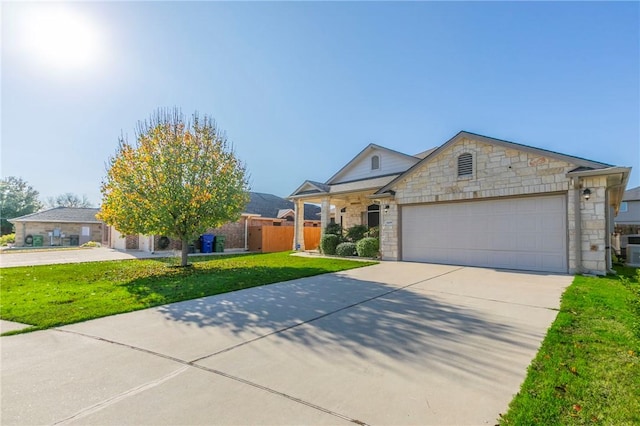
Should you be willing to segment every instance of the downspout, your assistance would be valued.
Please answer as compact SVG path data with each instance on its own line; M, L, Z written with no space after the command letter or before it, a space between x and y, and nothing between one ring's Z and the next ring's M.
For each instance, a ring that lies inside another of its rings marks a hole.
M607 272L614 274L617 273L613 270L612 255L612 240L613 225L612 214L613 208L611 207L609 202L610 198L610 192L611 188L607 188L605 192L605 225L606 229L605 238L605 256L606 266Z

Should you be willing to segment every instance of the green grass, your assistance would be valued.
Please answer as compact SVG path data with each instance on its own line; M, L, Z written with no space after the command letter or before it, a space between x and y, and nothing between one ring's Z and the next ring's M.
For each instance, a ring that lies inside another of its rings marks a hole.
M512 401L508 413L500 418L501 425L639 425L640 419L640 269L618 268L619 276L597 277L577 276L563 295L560 312L548 332L539 352L529 368L527 377L520 391Z
M178 261L174 258L99 262L10 268L0 269L0 318L32 325L27 331L49 328L115 314L257 286L370 265L376 262L359 262L346 260L290 256L289 252L252 255L237 255L209 257L195 257L189 259L193 266L188 268L175 267Z

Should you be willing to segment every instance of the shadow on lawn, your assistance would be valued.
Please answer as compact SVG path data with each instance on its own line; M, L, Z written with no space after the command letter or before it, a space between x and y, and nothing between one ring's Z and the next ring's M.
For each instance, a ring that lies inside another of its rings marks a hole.
M510 362L514 357L534 354L542 337L506 323L490 319L488 314L465 306L446 303L423 293L370 281L363 281L336 274L304 280L297 280L279 285L258 287L250 291L225 294L215 298L200 299L159 307L160 312L169 320L190 324L239 337L244 342L267 335L277 343L293 343L305 346L323 356L331 357L339 353L354 355L360 359L372 358L373 353L405 362L427 363L451 374L456 374L490 381L507 372L521 373L521 368Z
M212 259L195 259L193 267L179 268L165 268L158 274L135 278L122 286L140 301L151 306L156 306L160 303L171 303L240 290L253 287L281 282L303 277L309 277L327 273L327 269L311 267L278 267L257 265L249 267L240 264L236 267L229 267L219 268L214 265L207 268L199 268L197 263ZM173 265L169 261L161 263Z
M190 255L188 259L188 263L191 264L206 262L219 259L230 259L243 257L255 255L255 253L243 252L239 252L235 253L223 253L211 255ZM181 259L181 254L179 251L175 251L171 256L168 256L153 258L153 260L158 262L163 263L169 266L173 266L180 265Z

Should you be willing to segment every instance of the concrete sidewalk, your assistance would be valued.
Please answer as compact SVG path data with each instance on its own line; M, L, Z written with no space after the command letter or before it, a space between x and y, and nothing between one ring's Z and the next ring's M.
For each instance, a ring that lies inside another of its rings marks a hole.
M172 251L158 251L153 253L137 250L122 251L104 247L97 247L95 248L82 248L74 249L21 251L15 252L6 251L0 254L0 267L32 266L39 265L92 262L101 261L155 258L178 257L181 253ZM212 256L228 254L250 253L241 249L226 250L224 253L213 253L201 254L203 253L190 254L190 256Z
M439 265L385 262L374 266L271 285L94 320L57 329L1 338L2 424L350 424L494 424L520 386L530 362L555 315L561 293L573 277Z

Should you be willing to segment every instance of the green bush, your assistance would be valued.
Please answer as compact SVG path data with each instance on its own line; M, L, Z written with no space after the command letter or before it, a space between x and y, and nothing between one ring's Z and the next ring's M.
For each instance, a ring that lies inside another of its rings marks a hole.
M89 242L83 244L81 247L92 247L90 248L97 247L101 247L101 244L97 242L93 241L89 241Z
M326 226L325 230L325 234L330 234L337 235L341 237L342 237L343 232L342 228L340 224L333 222L335 223L330 223Z
M351 242L344 242L337 245L335 253L339 256L354 256L357 254L356 251L356 244Z
M4 246L10 243L15 243L15 233L11 234L7 234L0 237L0 246Z
M320 250L323 254L332 255L336 255L336 248L340 242L339 236L332 234L325 234L321 239L319 244Z
M356 225L347 229L346 236L347 241L355 243L365 237L366 232L367 233L368 229L366 225Z
M372 227L365 233L365 237L375 238L379 238L379 228L377 225L376 227Z
M367 237L362 239L356 243L356 249L358 256L363 257L375 257L378 255L379 247L379 240L376 238Z

